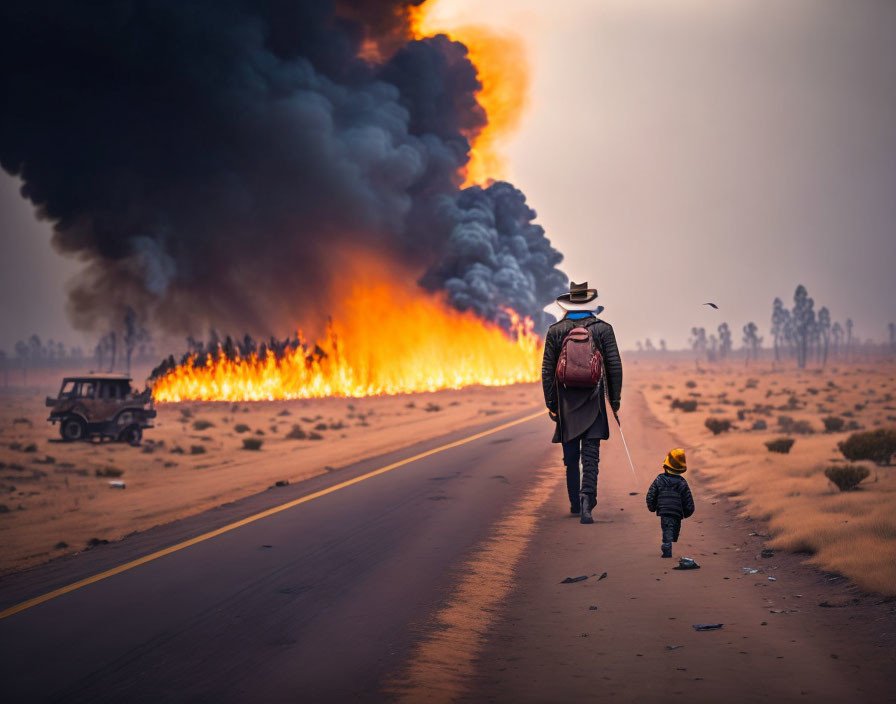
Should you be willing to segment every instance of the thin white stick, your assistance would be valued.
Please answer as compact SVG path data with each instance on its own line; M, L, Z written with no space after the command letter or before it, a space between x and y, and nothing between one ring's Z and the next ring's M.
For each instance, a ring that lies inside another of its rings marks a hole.
M631 456L628 449L618 416L614 412L615 419L617 420L617 424L626 454L628 458L633 475L637 482L637 475L634 468Z

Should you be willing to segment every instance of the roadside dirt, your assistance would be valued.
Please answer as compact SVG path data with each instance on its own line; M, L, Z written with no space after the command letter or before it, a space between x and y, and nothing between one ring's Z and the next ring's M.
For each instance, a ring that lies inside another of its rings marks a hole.
M497 421L538 403L540 386L528 384L503 387L482 387L356 400L339 398L230 404L194 402L158 404L155 427L146 431L141 448L119 443L61 443L56 428L47 423L44 396L54 391L53 387L11 388L0 393L0 575L9 574L58 557L84 550L92 541L113 541L136 531L144 531L261 492L278 482L296 483L355 462L491 420ZM258 441L261 449L251 451L242 448L247 439ZM125 483L125 490L110 487L112 481Z
M896 663L896 602L863 593L842 577L826 574L802 563L804 556L776 552L764 558L764 524L737 517L735 505L709 488L708 475L700 471L699 453L690 458L688 477L698 506L695 515L685 522L672 560L660 559L659 520L645 509L644 496L667 451L681 442L651 414L642 395L632 394L624 412L624 429L638 474L633 478L617 433L603 444L596 525L585 526L569 515L562 481L542 510L538 531L519 567L516 582L478 657L476 672L452 700L469 701L558 702L584 697L606 701L733 701L892 702L891 674ZM695 557L702 569L687 571L673 570L681 556ZM693 624L723 623L721 630L697 632ZM587 575L584 581L562 585L562 579ZM563 472L557 447L556 472Z

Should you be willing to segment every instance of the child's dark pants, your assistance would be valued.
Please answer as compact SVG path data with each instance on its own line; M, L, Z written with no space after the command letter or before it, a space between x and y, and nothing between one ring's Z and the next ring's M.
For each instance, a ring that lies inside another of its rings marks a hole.
M581 438L562 443L564 465L566 466L566 472L568 493L571 505L578 505L580 493L585 494L589 497L590 508L595 508L599 465L599 455L600 439ZM580 458L582 467L581 482L579 466Z
M662 550L671 550L671 542L677 542L679 536L681 525L681 519L673 516L660 516L662 535Z

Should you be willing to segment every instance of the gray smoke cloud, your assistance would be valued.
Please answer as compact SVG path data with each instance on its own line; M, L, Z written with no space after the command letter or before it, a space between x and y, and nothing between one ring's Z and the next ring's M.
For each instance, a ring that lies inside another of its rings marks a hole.
M527 206L524 194L509 183L496 182L484 189L478 186L465 189L451 206L450 218L455 224L447 241L442 259L427 272L422 283L432 289L444 289L455 306L462 310L470 309L480 316L491 318L496 307L506 306L531 316L539 330L549 322L549 317L540 309L566 288L567 277L556 268L563 256L550 245L541 226L533 223L537 213Z
M211 326L270 334L289 330L299 311L320 306L320 296L338 270L340 253L374 249L422 274L421 283L430 290L444 290L455 306L495 320L505 305L545 323L541 309L563 290L567 278L556 267L561 262L520 192L507 183L461 189L462 169L469 159L469 138L484 127L487 117L475 98L480 85L464 46L443 36L409 40L407 14L414 2L378 0L321 1L165 0L126 3L104 0L88 4L39 0L4 3L0 13L0 86L6 102L0 117L0 166L23 181L22 192L53 225L55 248L86 263L70 289L69 310L76 327L96 330L132 306L141 317L173 333L200 332ZM382 59L367 59L370 43L379 47Z

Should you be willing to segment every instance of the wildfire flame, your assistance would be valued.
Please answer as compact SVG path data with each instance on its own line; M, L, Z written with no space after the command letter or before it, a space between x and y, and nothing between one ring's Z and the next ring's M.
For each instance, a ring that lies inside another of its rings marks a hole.
M300 345L288 348L286 352L229 356L221 349L200 359L193 356L153 382L153 398L161 403L193 400L246 401L315 398L332 396L353 397L429 391L475 385L497 386L538 380L542 341L533 331L533 321L505 308L510 321L510 334L496 324L488 323L470 313L461 313L438 298L423 294L419 288L395 283L408 278L378 269L378 275L355 287L350 297L335 305L333 318L318 341L309 343L299 332ZM487 183L506 174L500 147L502 139L516 127L528 96L528 73L521 41L474 26L445 29L430 12L433 2L408 9L411 33L416 39L441 33L465 44L482 86L476 97L489 119L485 128L466 135L471 144L470 160L464 170L464 186ZM370 41L362 53L372 60L382 60L384 48Z
M436 298L389 284L358 286L340 310L340 316L329 323L324 337L315 344L306 342L278 357L269 350L265 355L229 358L221 350L202 359L192 358L160 377L153 386L153 398L161 403L191 400L241 401L299 399L335 396L350 397L429 391L477 384L492 386L534 381L538 379L541 339L532 331L532 321L508 310L512 331L510 335L496 324L487 323L469 313L460 313Z
M521 114L528 101L529 78L525 52L522 42L516 37L498 34L484 27L468 25L452 28L441 27L438 19L432 19L435 3L429 2L411 9L410 19L413 36L419 38L441 33L466 45L470 59L476 69L482 88L477 94L477 100L486 112L488 123L480 132L466 135L471 143L471 157L464 171L464 186L476 184L485 185L491 180L506 177L506 163L500 152L502 140L518 126Z

